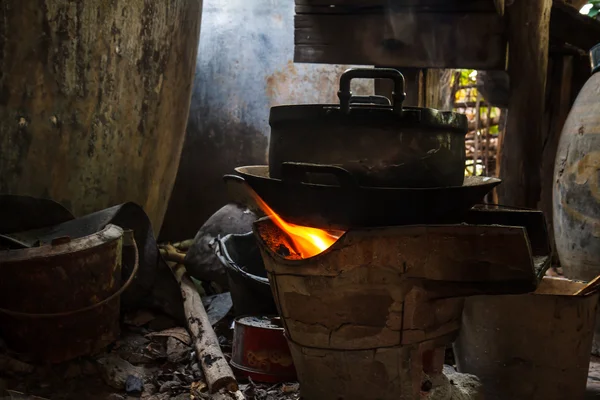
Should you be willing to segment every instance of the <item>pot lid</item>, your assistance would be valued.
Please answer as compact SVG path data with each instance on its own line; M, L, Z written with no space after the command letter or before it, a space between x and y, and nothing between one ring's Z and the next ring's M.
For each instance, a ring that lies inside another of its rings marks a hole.
M462 134L467 134L468 122L466 115L449 111L441 111L431 108L409 107L403 107L402 103L406 96L404 92L404 77L400 72L394 69L382 68L357 68L345 71L340 78L340 88L338 92L341 104L311 104L276 106L270 109L269 124L273 127L281 127L291 124L305 123L318 124L326 123L377 126L409 127L441 129L455 131ZM353 96L350 90L350 81L355 78L378 79L391 79L395 83L391 101L383 96Z

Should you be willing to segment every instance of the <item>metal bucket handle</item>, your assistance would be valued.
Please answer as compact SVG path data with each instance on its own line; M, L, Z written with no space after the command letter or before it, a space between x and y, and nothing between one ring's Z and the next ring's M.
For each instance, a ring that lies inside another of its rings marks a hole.
M289 183L296 183L296 184L304 182L308 173L325 174L334 176L337 180L341 188L358 189L359 186L353 176L345 169L338 166L296 162L282 162L281 169L282 181Z
M248 278L263 283L269 283L268 279L263 277L258 276L247 272L240 268L235 262L231 261L232 259L228 252L225 243L226 239L227 240L235 234L229 234L221 238L219 234L212 242L211 240L210 246L214 248L215 255L216 255L223 265Z
M59 313L46 314L28 313L19 312L6 309L0 308L0 313L16 317L27 318L49 318L64 317L86 312L104 305L108 303L121 295L131 284L136 275L139 268L139 253L137 244L132 233L130 237L126 237L127 232L131 231L126 231L124 236L123 234L124 241L130 241L134 248L135 257L133 269L127 281L122 285L120 289L105 299L93 305L77 310Z
M340 84L338 94L340 101L340 107L342 112L349 113L352 94L350 83L354 79L391 79L394 83L394 87L392 93L392 108L394 112L400 114L402 110L402 104L406 97L405 88L405 81L404 77L398 70L389 68L356 68L347 70L340 76Z

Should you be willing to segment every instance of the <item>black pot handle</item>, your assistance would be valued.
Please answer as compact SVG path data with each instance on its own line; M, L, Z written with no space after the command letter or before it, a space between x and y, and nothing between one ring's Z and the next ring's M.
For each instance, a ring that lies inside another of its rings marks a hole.
M406 97L405 91L405 80L402 74L397 70L389 68L356 68L347 70L340 76L340 85L338 95L342 112L348 113L350 110L350 100L352 97L352 93L350 89L350 84L353 79L391 79L394 83L394 88L392 94L392 106L394 112L399 113L402 111L402 104Z
M281 168L282 181L290 183L301 183L305 181L307 173L315 173L333 175L338 180L340 187L345 188L354 189L358 187L358 185L354 178L348 171L341 167L332 165L328 165L294 162L283 162Z
M357 104L374 104L386 106L391 106L391 102L387 97L378 95L372 95L370 96L352 96L349 101L350 105Z

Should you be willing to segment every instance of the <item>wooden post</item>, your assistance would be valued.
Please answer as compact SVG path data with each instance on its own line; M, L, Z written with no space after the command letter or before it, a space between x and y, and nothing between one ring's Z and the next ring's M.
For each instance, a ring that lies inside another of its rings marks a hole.
M405 90L407 96L403 104L406 106L423 107L423 73L422 69L416 68L410 68L390 67L400 71L404 76L406 85ZM391 95L393 88L393 84L391 80L383 79L375 79L375 94L385 96L391 99ZM382 68L384 67L378 66L376 68Z
M491 152L490 151L490 138L491 134L490 131L492 123L491 111L492 107L489 103L487 106L487 111L486 118L487 116L486 125L486 130L485 128L486 136L486 140L484 156L484 166L485 176L490 176L489 170L490 156Z
M506 130L506 124L508 113L508 109L502 109L499 120L498 127L498 136L496 158L495 172L495 176L498 177L502 176L501 167L502 153L504 138ZM492 190L492 195L493 203L499 204L498 186Z
M474 138L473 169L473 175L476 176L477 174L477 167L479 156L479 149L479 143L480 145L478 132L479 132L481 124L481 96L478 90L477 92L476 109L476 114L475 129L473 138Z
M454 75L454 70L448 69L428 69L423 71L423 82L424 91L423 100L423 106L448 111L452 110L454 103L454 98L456 91L456 87L458 84L458 78L454 79L455 84L451 85L452 78Z
M536 208L540 199L541 183L540 171L542 156L542 148L541 131L544 106L546 77L548 58L549 30L550 11L552 4L552 0L514 0L511 4L506 6L509 46L509 63L508 70L511 82L511 89L506 134L503 141L501 168L503 183L497 188L501 204Z

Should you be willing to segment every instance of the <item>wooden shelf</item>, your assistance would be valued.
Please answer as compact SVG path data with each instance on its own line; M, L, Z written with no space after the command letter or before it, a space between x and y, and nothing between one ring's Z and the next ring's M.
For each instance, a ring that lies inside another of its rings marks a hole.
M458 2L447 0L406 0L389 2L385 0L296 0L294 62L340 64L379 65L393 65L420 68L445 68L506 69L507 43L504 20L500 14L503 10L503 4L489 0L465 0Z

